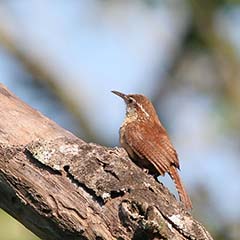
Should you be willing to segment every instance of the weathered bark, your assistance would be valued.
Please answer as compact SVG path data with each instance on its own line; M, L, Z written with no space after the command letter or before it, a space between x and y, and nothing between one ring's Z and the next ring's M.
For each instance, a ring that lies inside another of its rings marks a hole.
M135 165L128 157L125 151L120 148L108 148L92 143L88 144L79 139L24 103L7 90L4 86L0 84L0 207L18 220L42 239L127 239L213 239L202 225L192 218L191 214L185 211L183 207L167 189Z

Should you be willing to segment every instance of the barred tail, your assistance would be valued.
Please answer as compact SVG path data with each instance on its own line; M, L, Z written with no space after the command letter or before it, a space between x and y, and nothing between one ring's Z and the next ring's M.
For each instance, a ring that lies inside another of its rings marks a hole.
M179 195L180 201L185 205L186 209L191 210L192 208L192 204L190 198L187 193L185 189L178 173L178 171L176 167L172 165L169 170L169 174L173 180L175 184L177 191Z

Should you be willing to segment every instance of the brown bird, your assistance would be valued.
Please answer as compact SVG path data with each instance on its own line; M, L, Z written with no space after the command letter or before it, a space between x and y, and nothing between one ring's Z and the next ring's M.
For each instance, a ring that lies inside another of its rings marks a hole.
M126 104L126 116L124 121L120 128L120 144L127 152L130 157L136 164L142 168L147 169L149 173L155 176L164 175L166 172L170 175L174 182L179 195L180 200L185 205L186 209L191 209L192 207L191 201L185 189L178 173L179 166L179 162L177 154L171 143L167 133L165 129L162 125L152 104L148 98L143 95L137 94L131 94L127 95L117 91L111 91L115 94L122 98Z

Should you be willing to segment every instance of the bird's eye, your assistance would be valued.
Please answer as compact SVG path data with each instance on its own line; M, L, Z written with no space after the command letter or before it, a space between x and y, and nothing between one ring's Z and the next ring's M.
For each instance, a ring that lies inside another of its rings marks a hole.
M133 98L130 97L128 100L128 103L131 104L134 102L135 102Z

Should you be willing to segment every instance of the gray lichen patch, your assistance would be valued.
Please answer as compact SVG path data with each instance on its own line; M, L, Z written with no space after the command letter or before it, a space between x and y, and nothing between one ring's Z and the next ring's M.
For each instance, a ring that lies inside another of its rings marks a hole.
M126 170L130 168L119 160L120 155L115 154L116 150L97 145L98 144L85 143L76 139L69 139L64 137L62 138L58 138L50 141L42 140L34 141L26 146L27 151L31 154L33 158L42 164L54 170L67 172L69 179L79 186L83 186L98 197L102 198L104 202L106 201L114 195L114 197L123 195L128 190L128 186L123 186L124 181L129 177L124 178L125 175L129 175ZM129 185L133 182L134 178L129 181ZM121 166L118 165L120 161Z
M68 165L72 158L79 153L79 145L69 139L68 139L64 137L62 138L58 138L50 141L42 140L35 141L27 145L26 148L31 154L34 158L43 164L53 169L54 170L59 170L57 171L63 170L64 166Z
M173 215L168 217L168 218L173 226L183 235L189 239L195 240L196 239L212 239L212 238L206 230L189 215L177 214Z

